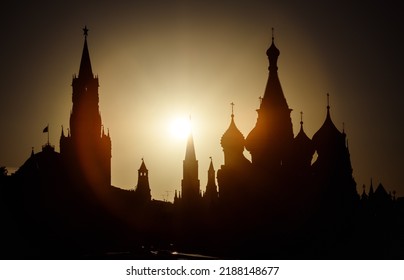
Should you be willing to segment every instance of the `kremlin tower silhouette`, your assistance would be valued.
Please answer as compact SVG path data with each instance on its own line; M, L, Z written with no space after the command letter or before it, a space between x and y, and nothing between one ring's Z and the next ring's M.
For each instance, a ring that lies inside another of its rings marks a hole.
M397 222L404 212L402 202L387 192L381 184L373 191L373 182L367 195L364 189L361 197L357 194L345 129L340 130L332 122L330 102L328 93L325 119L323 124L310 140L304 130L302 112L299 132L294 136L290 110L279 79L277 62L280 53L272 33L272 42L266 53L269 61L267 84L257 112L257 122L245 138L236 125L235 105L231 103L230 124L219 140L225 158L216 175L212 158L208 167L206 191L201 191L198 162L192 132L187 139L180 190L175 190L174 203L152 199L149 173L143 157L138 172L136 188L125 190L111 186L111 139L109 133L105 133L99 108L98 77L93 74L87 42L88 30L85 26L83 51L78 75L72 78L72 109L70 115L70 126L66 134L62 127L59 154L48 142L38 154L32 150L30 157L12 176L0 175L2 202L0 208L5 230L0 233L0 239L8 241L2 253L3 258L108 258L113 251L117 256L129 251L129 258L173 258L173 255L159 255L159 247L163 253L169 251L175 246L180 250L214 255L223 258L287 259L352 258L401 258L400 249L386 251L379 237L402 241L404 225ZM357 244L357 236L367 236L365 243ZM386 228L396 228L398 233L381 230ZM244 156L245 150L251 154L251 161Z
M78 76L74 76L72 83L73 92L72 96L73 106L70 117L70 129L65 137L63 129L60 139L60 153L75 177L82 181L84 180L90 184L104 188L111 185L111 139L108 132L106 136L101 120L101 116L99 110L99 97L98 92L99 84L98 77L93 75L91 63L87 43L88 30L86 26L84 29L84 43L81 61Z

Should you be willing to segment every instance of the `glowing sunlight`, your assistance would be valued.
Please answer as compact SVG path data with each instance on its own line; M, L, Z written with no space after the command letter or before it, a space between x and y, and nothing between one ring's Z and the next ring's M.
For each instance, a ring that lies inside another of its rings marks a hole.
M183 139L187 138L191 130L191 123L189 118L181 117L174 117L169 123L169 130L171 137L178 139Z

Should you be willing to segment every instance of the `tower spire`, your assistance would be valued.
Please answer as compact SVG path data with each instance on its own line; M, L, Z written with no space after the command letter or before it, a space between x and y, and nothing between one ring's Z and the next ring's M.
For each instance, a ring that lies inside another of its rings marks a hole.
M191 132L188 137L187 145L186 149L185 160L189 160L196 161L196 156L195 152L193 136Z
M181 182L181 189L182 197L190 206L200 198L200 183L198 177L198 162L196 159L196 157L192 132L190 132L188 138L186 149L185 158L183 162L183 178Z
M93 78L93 74L92 69L88 47L87 43L88 29L86 25L83 29L84 41L84 43L82 55L79 72L79 77L84 79L86 80L92 78Z
M331 109L330 108L330 104L329 97L330 96L328 92L327 94L327 110Z

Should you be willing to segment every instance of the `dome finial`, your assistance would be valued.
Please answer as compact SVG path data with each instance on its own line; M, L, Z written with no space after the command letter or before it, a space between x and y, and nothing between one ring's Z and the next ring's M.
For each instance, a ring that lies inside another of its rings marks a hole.
M301 111L300 113L301 119L300 123L302 127L303 125L303 112Z
M274 29L272 26L272 43L274 43Z
M235 105L232 101L230 104L232 108L231 107L232 112L231 116L233 119L234 115L234 105Z
M328 92L327 95L327 110L331 109L330 108L329 96L330 96Z

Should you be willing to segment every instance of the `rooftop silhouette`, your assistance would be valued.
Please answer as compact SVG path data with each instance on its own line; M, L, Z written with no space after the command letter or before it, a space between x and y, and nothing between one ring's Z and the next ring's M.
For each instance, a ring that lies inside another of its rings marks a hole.
M190 132L185 149L181 187L174 195L174 203L152 199L149 172L143 157L138 172L138 181L135 189L125 190L111 185L112 136L104 131L99 108L99 79L93 73L87 39L89 29L84 27L84 42L78 76L72 78L72 106L69 129L61 131L59 153L48 141L39 153L32 152L29 159L10 177L4 167L0 169L0 208L5 230L0 233L5 248L1 253L1 258L34 259L60 258L64 259L111 258L112 251L120 258L176 258L171 252L176 250L227 259L240 258L265 259L380 259L403 258L404 208L403 199L388 193L381 183L374 192L372 180L367 194L364 187L361 196L357 193L345 130L340 131L334 124L331 117L330 95L327 94L325 121L310 140L303 128L303 113L301 113L300 131L294 136L288 103L280 82L277 62L281 52L275 45L274 33L266 54L269 61L267 84L259 105L256 124L245 138L238 128L236 122L235 103L231 103L230 125L218 141L223 149L224 161L216 172L212 156L207 171L206 192L201 192L197 147ZM251 154L251 161L244 156L245 149ZM42 131L49 133L49 125ZM358 243L358 236L364 237Z

